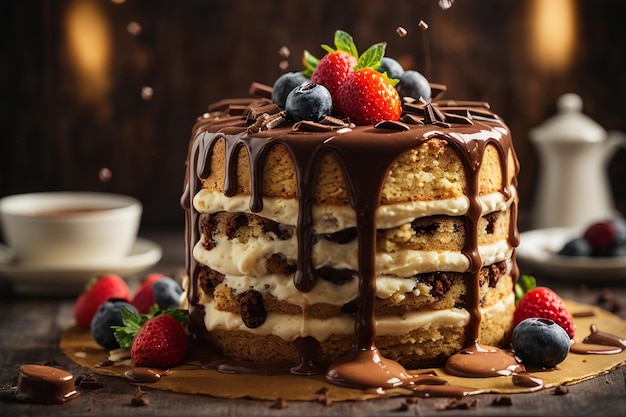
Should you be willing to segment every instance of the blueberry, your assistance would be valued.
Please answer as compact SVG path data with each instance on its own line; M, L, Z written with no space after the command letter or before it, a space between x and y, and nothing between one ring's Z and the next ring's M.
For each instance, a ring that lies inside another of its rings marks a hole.
M114 336L114 332L111 326L123 326L121 311L124 306L132 311L136 311L136 308L126 300L111 298L99 307L91 322L91 332L94 339L98 344L109 350L116 349L120 347Z
M620 216L616 216L609 220L615 227L615 237L614 239L617 244L626 244L626 219Z
M308 78L300 72L290 72L282 75L274 82L271 99L274 103L284 110L285 107L286 99L290 91L298 86L309 82Z
M593 255L595 257L611 257L626 256L626 242L614 241L607 246L594 252Z
M512 345L515 355L526 365L532 365L547 368L551 368L562 362L568 355L570 347L570 339L567 333L562 327L552 320L543 318L527 318L519 323L514 329L512 335Z
M399 81L396 88L401 97L411 97L417 100L421 97L426 101L431 100L431 88L427 79L420 73L414 70L408 70L399 76Z
M377 69L378 72L382 73L386 72L389 78L395 79L399 79L400 77L405 71L401 64L393 58L387 57L383 57L381 61L381 65Z
M308 83L296 87L288 94L285 107L288 117L293 121L302 121L300 120L317 121L332 112L332 98L330 93L327 88L319 84Z
M166 309L179 308L180 303L180 299L183 289L177 281L169 277L165 277L151 284L155 301L160 309L162 310Z
M575 237L566 242L564 246L557 252L558 255L567 256L591 256L593 249L591 244L586 238L582 237Z

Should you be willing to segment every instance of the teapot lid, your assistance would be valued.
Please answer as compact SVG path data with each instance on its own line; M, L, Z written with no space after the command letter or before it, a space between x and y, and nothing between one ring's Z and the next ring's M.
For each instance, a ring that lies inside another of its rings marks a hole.
M579 95L572 93L562 95L558 100L557 105L558 113L544 122L543 124L531 130L529 134L531 139L535 141L556 141L579 142L600 142L604 140L607 134L605 129L591 118L582 113L583 101Z

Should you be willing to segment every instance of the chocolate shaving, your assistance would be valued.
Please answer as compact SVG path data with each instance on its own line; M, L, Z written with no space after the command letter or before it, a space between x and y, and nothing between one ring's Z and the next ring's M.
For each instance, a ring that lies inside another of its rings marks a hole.
M554 391L554 395L565 395L569 393L569 388L566 386L562 384L556 387Z
M275 400L275 401L270 407L270 408L277 409L283 409L288 408L288 402L284 398L280 397Z
M281 112L271 115L268 120L267 120L263 130L268 130L277 127L283 123L286 122L287 118L286 113L285 111L281 111Z
M271 115L281 112L280 108L274 103L269 103L256 107L250 107L247 115L247 119L248 123L252 123L260 116L265 113Z
M326 387L323 387L318 390L315 393L317 397L316 400L318 403L322 404L327 407L331 405L332 401L328 395L330 390Z
M147 394L147 392L142 390L141 391L141 386L138 386L130 402L131 406L146 406L150 403L148 399L143 396Z
M226 110L229 115L243 115L247 111L249 107L248 105L233 104L228 106L227 110Z
M469 409L477 407L478 399L472 398L473 399L467 398L457 399L451 401L447 403L442 406L437 407L437 410L440 411L458 409Z
M298 122L293 125L292 129L293 131L310 132L326 132L333 131L333 126L323 124L310 121L303 120Z
M271 100L272 92L274 87L256 82L252 82L248 92L251 95L258 97L269 99Z
M402 116L400 120L405 123L412 124L420 125L424 125L423 118L417 116L413 114L407 113Z
M327 115L322 118L319 122L320 124L339 127L354 127L354 124L348 122L348 121Z
M85 375L81 375L76 378L75 382L75 386L81 389L88 390L92 390L99 389L104 387L104 383L96 379L93 374L87 374Z
M444 94L447 90L447 86L443 84L431 83L430 82L431 92L431 100L436 100Z
M256 118L256 119L253 124L249 125L247 129L248 133L256 133L262 130L263 127L269 118L270 116L266 113L265 113Z
M393 411L396 411L401 412L408 411L410 407L408 406L410 405L405 402L404 402L400 404L400 406Z
M512 398L508 396L501 396L496 398L491 402L492 407L493 406L512 406L513 402L512 403Z
M401 131L406 131L411 130L409 126L403 123L398 121L384 120L374 125L375 128L384 129L396 130Z

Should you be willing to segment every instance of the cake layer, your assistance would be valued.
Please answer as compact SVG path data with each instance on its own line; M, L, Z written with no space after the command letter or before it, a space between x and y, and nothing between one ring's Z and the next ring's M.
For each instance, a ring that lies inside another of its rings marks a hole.
M461 196L456 198L405 202L380 205L376 210L376 220L378 229L387 229L399 226L419 218L437 215L460 216L467 214L469 203L467 196ZM316 233L332 233L345 229L356 227L356 211L348 205L326 205L314 204L312 208L313 228ZM222 192L202 189L193 198L194 209L200 213L235 212L250 213L250 195L243 194L227 197ZM298 200L293 198L282 198L264 197L262 209L254 214L284 225L296 226L297 222L299 205ZM498 211L505 211L517 198L515 187L512 187L512 194L507 199L502 193L497 192L479 196L479 200L482 208L481 216Z
M313 335L320 343L317 358L321 364L328 364L352 351L354 342L354 319L348 316L326 319L304 318L300 316L274 314L269 316L265 324L253 329L247 328L238 315L213 309L210 302L205 308L205 325L208 330L208 342L217 347L227 355L244 360L261 361L285 361L297 364L300 356L293 342L299 338ZM409 367L428 366L436 363L463 348L466 341L466 328L470 320L470 314L464 309L453 308L444 310L408 313L402 316L385 316L376 319L376 345L384 356ZM490 345L497 345L507 338L514 312L514 296L512 293L489 308L479 308L484 324L478 329L480 342Z
M274 312L318 318L325 318L356 312L358 299L354 290L358 289L357 279L338 286L322 279L313 290L305 294L296 291L292 279L274 275L262 279L247 277L237 277L227 276L201 299L206 302L211 301L211 296L215 300L214 309L250 316L248 309L251 297L254 298L255 310L260 313L255 323L262 322L265 315ZM378 278L374 308L377 316L388 315L399 316L407 312L416 311L440 310L454 307L466 308L467 287L462 274L456 273L423 274L413 279ZM503 268L495 266L482 268L479 286L481 307L488 307L513 291L510 275L504 273Z
M287 259L297 259L297 238L280 241L272 240L262 237L243 243L220 236L216 236L211 250L206 250L203 241L198 242L193 249L194 259L202 265L206 265L224 275L244 275L261 276L268 274L267 260L272 254L279 253ZM379 252L374 256L378 275L392 275L407 277L422 273L438 271L450 271L463 272L468 270L469 259L459 251L423 250L404 249L393 252ZM358 271L358 246L356 240L343 244L322 240L312 246L312 265L316 270L325 267L342 270ZM509 259L513 250L505 239L490 245L481 245L478 250L485 264L490 264Z
M433 137L402 153L393 161L386 174L380 194L380 205L413 201L430 201L444 199L455 199L467 194L466 169L456 149L445 140L437 137ZM263 197L289 198L294 199L298 197L297 174L292 152L282 143L270 144L264 159L261 188ZM314 204L349 205L349 191L341 165L332 154L323 156L316 172L312 195ZM502 178L502 166L510 161L501 161L499 153L495 146L487 145L483 153L478 178L478 195L486 195L501 191L505 183L508 184L515 174L514 155L507 155L511 160L506 171L509 178ZM224 139L217 139L213 145L210 161L211 171L202 183L202 188L211 191L224 192L227 156ZM237 151L235 164L236 194L251 195L252 189L250 156L244 146ZM494 129L486 133L496 139L506 133ZM257 138L271 137L275 132L257 132ZM480 138L483 133L478 132L476 137Z

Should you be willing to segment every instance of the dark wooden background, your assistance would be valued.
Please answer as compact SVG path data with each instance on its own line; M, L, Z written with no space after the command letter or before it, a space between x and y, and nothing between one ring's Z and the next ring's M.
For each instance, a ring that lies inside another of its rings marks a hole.
M522 167L520 178L521 209L532 207L537 176L536 152L528 138L528 131L555 113L555 102L562 93L577 92L584 99L584 111L608 130L626 130L626 0L571 0L578 20L574 56L565 68L546 71L532 59L531 34L531 9L535 1L497 0L457 0L451 9L443 11L436 0L323 0L307 1L185 0L8 0L0 2L0 37L3 43L0 53L0 196L21 192L51 190L97 190L127 193L140 198L145 206L143 226L150 228L182 228L183 216L179 204L187 144L194 119L205 111L208 104L221 98L245 95L252 81L270 84L281 74L279 49L286 45L291 52L288 70L299 70L303 49L322 56L321 43L331 44L334 31L340 28L352 33L361 51L374 42L388 41L388 53L427 75L432 82L448 84L447 98L487 100L511 128ZM626 214L626 151L620 149L608 167L617 207ZM71 39L86 43L85 52L108 51L89 77L75 65L68 29L73 22L79 25ZM103 181L98 173L105 167L113 173L109 181ZM151 99L141 98L144 85L154 89ZM408 29L408 36L401 38L394 32L399 25ZM417 28L420 19L430 24L427 32ZM142 30L131 33L127 27L134 21Z

